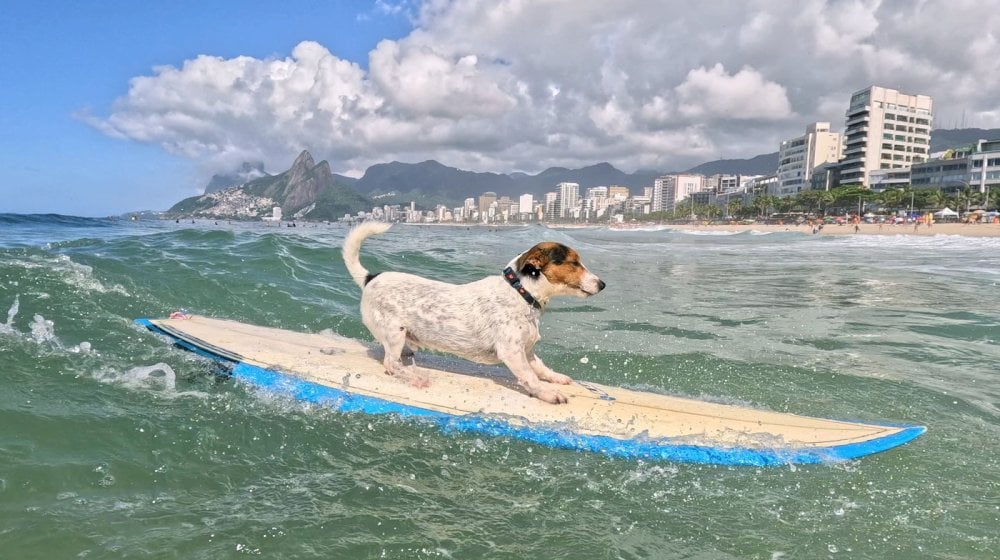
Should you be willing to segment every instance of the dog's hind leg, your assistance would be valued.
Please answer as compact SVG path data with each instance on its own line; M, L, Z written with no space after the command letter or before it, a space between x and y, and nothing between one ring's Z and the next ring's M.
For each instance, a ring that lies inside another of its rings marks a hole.
M423 388L429 386L429 379L427 375L419 372L414 365L407 365L403 363L402 358L408 349L406 342L408 337L404 326L391 326L384 330L380 338L385 354L383 363L388 373L410 381L414 386ZM412 350L408 356L412 356Z

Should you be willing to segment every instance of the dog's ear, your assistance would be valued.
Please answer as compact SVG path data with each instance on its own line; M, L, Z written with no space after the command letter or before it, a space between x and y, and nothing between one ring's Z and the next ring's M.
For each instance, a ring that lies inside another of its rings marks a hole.
M551 263L559 264L565 260L567 253L567 248L559 243L545 242L536 245L521 255L517 262L517 269L522 275L529 276L536 278L540 275L543 268Z

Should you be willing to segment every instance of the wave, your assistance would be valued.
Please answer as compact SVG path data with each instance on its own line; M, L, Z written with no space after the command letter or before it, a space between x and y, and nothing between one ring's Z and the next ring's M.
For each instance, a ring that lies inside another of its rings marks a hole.
M116 224L116 220L111 218L93 218L56 214L20 214L0 213L0 225L55 225L69 227L112 227Z

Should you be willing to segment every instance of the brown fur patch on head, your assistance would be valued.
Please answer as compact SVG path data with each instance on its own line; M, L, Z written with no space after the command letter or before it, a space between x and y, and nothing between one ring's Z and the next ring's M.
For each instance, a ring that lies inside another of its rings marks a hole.
M578 287L585 270L576 251L560 243L552 242L543 242L536 245L524 253L517 261L517 269L523 275L537 278L539 274L544 274L550 283Z

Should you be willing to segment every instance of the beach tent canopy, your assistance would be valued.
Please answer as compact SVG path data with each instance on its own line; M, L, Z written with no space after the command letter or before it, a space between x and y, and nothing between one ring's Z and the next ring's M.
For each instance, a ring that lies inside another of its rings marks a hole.
M941 210L933 213L936 216L942 217L945 216L957 216L959 213L947 207Z

